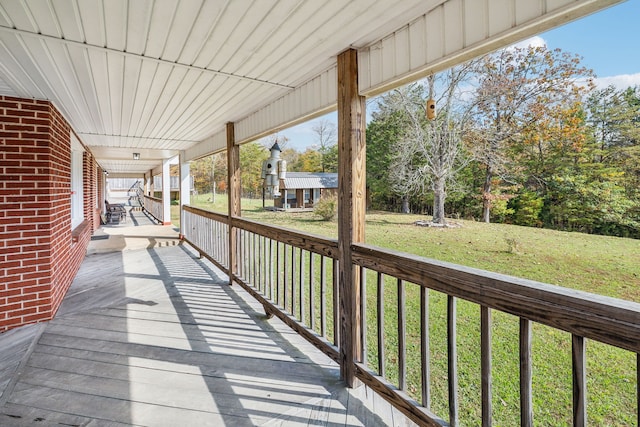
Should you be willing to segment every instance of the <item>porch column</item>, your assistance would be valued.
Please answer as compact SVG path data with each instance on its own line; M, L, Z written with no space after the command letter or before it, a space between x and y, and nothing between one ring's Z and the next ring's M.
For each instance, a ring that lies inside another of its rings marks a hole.
M234 123L230 122L226 124L227 150L228 176L228 217L229 239L229 263L228 268L229 284L233 285L233 275L237 273L238 269L237 250L237 232L233 225L233 217L241 217L241 188L240 173L239 146L235 144L235 136Z
M180 203L180 239L184 238L184 227L185 221L183 207L185 205L189 205L190 203L191 180L190 169L190 162L185 160L185 152L181 151L179 155L180 189L179 197Z
M365 133L366 127L365 98L359 95L358 86L357 50L349 49L338 56L337 61L338 95L337 99L338 117L338 175L339 179L338 198L339 289L340 313L340 337L341 375L350 388L356 385L354 362L360 361L361 349L360 330L361 326L360 311L360 289L359 270L352 265L351 244L364 242L364 233L366 198L365 184L366 170L365 160L366 156L366 146Z
M144 195L147 196L153 196L152 192L153 174L151 170L147 173L145 173L144 178Z
M170 159L163 159L162 168L162 209L163 215L162 217L163 225L171 225L170 198Z

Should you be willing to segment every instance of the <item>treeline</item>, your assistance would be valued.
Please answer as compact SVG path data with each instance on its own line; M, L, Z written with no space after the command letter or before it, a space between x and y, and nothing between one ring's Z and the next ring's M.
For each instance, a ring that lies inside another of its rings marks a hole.
M580 65L580 58L562 51L531 47L527 49L509 49L481 58L428 79L388 93L378 98L373 117L367 128L367 179L372 209L432 214L435 222L446 222L445 217L464 218L617 236L640 238L640 87L596 89L592 83L593 73ZM430 99L435 102L437 114L433 121L426 118L426 107Z

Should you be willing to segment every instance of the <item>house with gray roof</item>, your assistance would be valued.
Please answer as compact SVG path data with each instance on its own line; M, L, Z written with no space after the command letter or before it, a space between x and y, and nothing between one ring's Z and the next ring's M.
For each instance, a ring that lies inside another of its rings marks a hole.
M314 203L318 201L323 195L334 194L337 192L338 184L338 173L309 172L287 172L285 178L280 180L280 197L274 199L274 210L290 211L293 210L297 211L312 210Z

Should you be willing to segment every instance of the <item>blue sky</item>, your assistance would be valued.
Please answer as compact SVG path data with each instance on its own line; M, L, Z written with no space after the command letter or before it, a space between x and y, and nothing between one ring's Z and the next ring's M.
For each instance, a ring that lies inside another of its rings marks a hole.
M549 48L557 48L580 55L584 58L582 64L594 70L599 79L624 87L631 85L640 85L640 0L630 0L539 35Z
M582 64L594 70L597 77L596 84L603 87L611 84L621 88L640 84L640 0L630 0L546 32L517 44L528 44L545 45L551 49L559 48L563 50L583 57ZM283 131L278 134L289 138L288 147L302 151L314 143L314 134L312 128L317 119ZM335 123L337 114L332 113L325 117Z

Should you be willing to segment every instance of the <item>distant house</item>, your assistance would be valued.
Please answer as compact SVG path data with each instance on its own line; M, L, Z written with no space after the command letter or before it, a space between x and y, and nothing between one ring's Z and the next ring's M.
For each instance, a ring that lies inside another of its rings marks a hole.
M313 209L313 205L324 195L333 194L337 193L338 183L338 173L306 172L287 172L285 178L280 180L280 197L274 199L274 205L273 209L286 211L291 210L295 210L300 211Z

